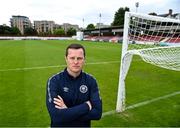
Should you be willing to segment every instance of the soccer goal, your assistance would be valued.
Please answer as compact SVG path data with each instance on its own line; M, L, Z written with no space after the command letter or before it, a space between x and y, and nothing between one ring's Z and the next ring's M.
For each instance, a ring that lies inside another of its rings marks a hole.
M156 16L141 14L129 12L126 12L125 15L124 29L123 38L122 50L121 61L120 69L119 82L117 98L116 110L117 112L121 112L125 110L125 101L126 97L125 92L125 81L131 62L133 55L139 55L142 59L144 61L151 64L164 68L177 71L180 71L180 20L173 19L160 17Z

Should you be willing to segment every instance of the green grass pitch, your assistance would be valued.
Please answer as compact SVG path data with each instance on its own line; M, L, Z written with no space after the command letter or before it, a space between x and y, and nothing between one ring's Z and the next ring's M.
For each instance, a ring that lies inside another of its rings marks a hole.
M20 127L18 126L27 127L49 127L50 119L45 105L46 85L47 79L54 74L59 72L65 68L65 62L64 57L65 49L69 44L74 42L83 44L87 51L86 65L83 70L95 76L99 84L100 91L103 102L103 112L107 112L115 109L119 75L119 71L121 48L121 44L102 43L83 41L76 41L68 40L64 41L56 40L25 40L17 41L9 40L5 41L1 40L0 43L0 127ZM180 72L167 70L145 63L138 56L134 56L126 81L126 107L131 106L135 104L165 96L180 91ZM121 113L104 116L101 120L92 122L92 127L137 127L141 126L154 127L165 127L180 126L180 95L179 94L131 109L129 109Z

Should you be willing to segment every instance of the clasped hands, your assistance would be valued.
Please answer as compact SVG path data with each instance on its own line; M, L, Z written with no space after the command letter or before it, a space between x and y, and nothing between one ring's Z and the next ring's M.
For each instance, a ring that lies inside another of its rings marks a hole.
M60 109L64 109L68 108L61 97L58 95L57 98L52 98L54 99L53 103L55 104L55 108ZM91 105L90 101L86 101L87 105L89 106L89 110L93 109L92 108L92 105Z
M63 109L67 108L67 107L64 102L62 98L58 95L58 97L53 99L55 100L53 101L55 105L55 107L59 109Z

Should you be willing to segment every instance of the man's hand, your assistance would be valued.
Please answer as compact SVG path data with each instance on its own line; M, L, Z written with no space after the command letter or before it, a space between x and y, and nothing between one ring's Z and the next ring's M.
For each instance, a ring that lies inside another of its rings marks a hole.
M89 108L90 111L92 109L92 105L91 105L90 101L85 102L88 104Z
M62 98L58 95L58 97L53 99L55 100L53 101L55 105L55 107L59 109L63 109L67 108L67 107L64 102Z

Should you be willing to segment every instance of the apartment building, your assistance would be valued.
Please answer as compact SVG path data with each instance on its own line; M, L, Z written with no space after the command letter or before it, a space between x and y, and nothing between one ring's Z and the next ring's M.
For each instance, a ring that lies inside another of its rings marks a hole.
M66 34L68 30L68 29L73 28L77 31L79 30L79 26L77 25L73 25L68 23L64 23L60 26L63 28Z
M53 21L49 21L43 20L41 21L34 21L34 29L36 29L38 33L45 33L49 32L53 33L54 28L55 24L55 22Z
M16 27L20 30L21 34L24 34L24 29L29 27L33 27L32 26L31 22L28 17L24 16L16 15L18 16L13 15L12 18L10 18L11 27Z
M73 28L77 30L77 31L79 30L79 26L78 25L74 25L67 23L62 24L62 25L57 24L56 25L54 21L40 20L42 21L34 21L34 23L32 26L31 22L28 17L24 16L16 15L18 16L13 15L12 18L10 18L11 27L17 27L20 31L23 36L24 32L25 28L26 28L30 27L35 29L39 34L42 33L49 33L49 32L53 33L54 30L60 28L64 29L65 33L67 33L67 31L71 28Z

